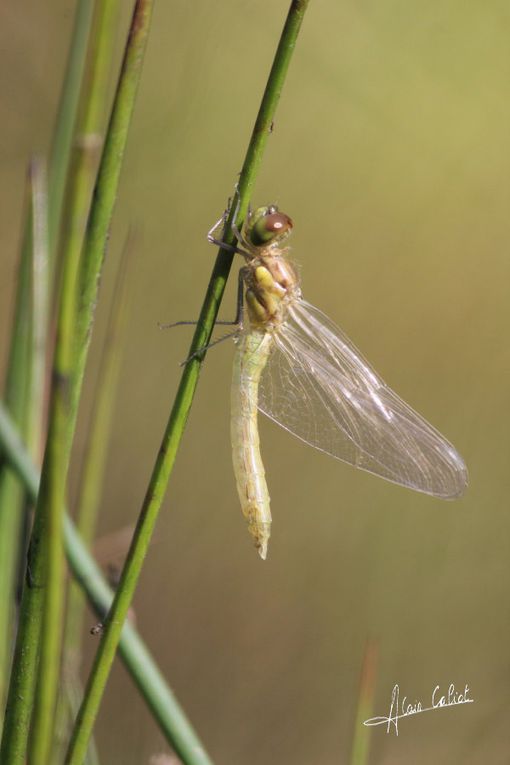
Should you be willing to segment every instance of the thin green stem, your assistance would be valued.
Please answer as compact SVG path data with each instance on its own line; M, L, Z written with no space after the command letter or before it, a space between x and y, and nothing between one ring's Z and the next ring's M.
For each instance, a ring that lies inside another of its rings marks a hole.
M31 321L32 325L30 361L31 365L28 422L29 433L27 439L34 461L39 465L42 455L44 419L44 409L47 344L50 298L49 263L48 196L46 164L42 158L34 157L30 166L30 174L32 189L32 213L33 247L31 287L32 299Z
M82 255L93 190L103 143L103 128L108 77L111 70L114 47L115 22L117 21L119 0L97 0L96 10L88 55L89 64L86 81L83 88L81 112L72 154L72 163L63 226L61 251L63 256L77 261ZM79 374L74 393L79 397L81 388ZM111 217L111 206L104 211L107 219ZM86 350L81 357L81 363L85 366ZM79 348L79 343L76 339L75 348Z
M81 96L80 111L72 157L72 165L66 198L61 247L62 258L71 259L77 263L81 257L93 190L103 141L104 120L108 81L112 66L112 61L115 48L114 40L120 0L97 0L87 57L88 65ZM80 695L78 670L72 671L71 664L76 668L79 652L80 619L74 617L82 611L82 598L75 586L71 585L70 599L66 615L65 642L65 668L70 696ZM65 720L69 721L69 710L64 695L59 695L57 718L61 731ZM73 719L79 705L79 700L70 713ZM74 622L74 629L70 629L69 622ZM64 742L60 746L67 745L67 734ZM72 399L76 404L79 394ZM73 310L75 323L77 312ZM71 641L74 647L69 647Z
M79 247L68 247L65 251L51 389L48 432L40 485L30 546L29 563L35 586L44 590L43 628L41 633L39 671L35 700L33 729L30 744L30 762L34 765L46 765L49 757L54 726L56 702L59 680L64 592L63 512L73 432L76 419L76 400L71 395L75 353L74 351L76 304L80 251ZM34 587L27 587L23 599L24 605L29 608L30 594Z
M131 254L132 240L127 240L122 255L118 262L114 291L106 332L96 379L96 387L90 419L91 424L84 452L83 467L79 483L76 519L78 531L85 544L90 545L94 538L98 509L106 465L110 434L122 358L122 354L127 322L130 294L128 277L131 276Z
M15 619L14 596L23 536L23 508L24 492L2 455L0 462L0 703L3 710L8 690L9 672ZM32 198L29 179L27 185L24 236L20 250L18 280L15 301L5 388L5 400L17 425L25 437L27 431L29 376L29 351L31 330L30 313L32 218Z
M58 109L50 155L49 168L49 242L51 263L54 263L58 240L64 196L81 88L85 66L87 49L94 9L94 0L78 0L71 43Z
M362 665L359 690L350 761L350 765L367 765L369 758L369 754L371 735L371 728L364 725L364 721L369 719L372 715L373 703L377 671L377 661L378 647L375 640L371 639L366 642Z
M64 253L64 265L51 396L48 434L31 544L29 564L37 586L45 586L43 630L41 636L41 654L30 750L32 765L46 765L50 751L58 684L64 587L63 516L66 483L70 454L89 343L80 344L80 330L76 338L77 290L83 230L75 222L76 207L71 215L72 227ZM108 232L117 192L121 166L135 99L148 32L152 3L147 0L139 0L136 5L98 176L94 201L91 211L84 250L82 287L84 299L80 304L79 327L87 326L87 337L92 323ZM88 174L82 184L81 162L76 175L79 190L72 196L80 213L87 208Z
M154 660L136 631L128 622L123 628L119 646L120 656L152 712L166 739L186 765L213 765L172 692L168 687ZM111 605L113 594L103 578L100 570L80 538L70 518L66 516L64 522L65 543L68 560L73 574L84 590L99 618L103 619ZM0 401L0 446L32 501L37 498L40 476L20 438L16 427L2 403Z
M80 246L66 248L63 283L50 409L48 437L28 563L29 581L23 592L19 625L2 742L1 759L13 765L24 762L29 727L40 638L41 642L41 657L33 736L31 740L31 765L45 765L49 754L58 680L63 598L63 577L62 514L69 457L86 357L86 349L79 355L74 353L75 302ZM124 67L106 147L104 152L90 228L93 245L86 250L85 262L94 264L86 271L85 290L88 301L81 315L84 324L89 328L96 300L99 275L118 183L119 173L141 65L141 39L145 40L144 23L132 33L129 46L128 67ZM72 368L76 358L79 368ZM103 226L96 226L98 218Z
M96 382L89 428L86 441L82 469L79 483L76 518L77 528L83 542L89 547L94 537L107 458L107 454L118 381L120 372L128 309L130 262L129 253L132 243L129 239L117 264L117 273L113 299ZM75 719L83 694L83 689L80 677L81 645L83 630L85 598L78 582L71 581L66 616L64 644L64 673L66 680L66 694L60 697L59 720ZM68 731L64 740L67 747ZM62 722L61 729L66 728Z
M192 402L201 361L193 355L209 341L232 262L232 254L220 249L213 271L190 350L191 361L186 364L150 481L121 578L92 669L66 758L67 765L81 765L96 717L127 613L132 599L163 499ZM238 191L232 205L229 224L237 213L236 222L241 223L244 217L289 64L307 5L309 0L294 0L291 5L275 57L240 177ZM232 231L227 229L224 236L232 238Z
M94 194L94 200L88 224L80 277L81 294L77 324L77 370L84 370L89 345L93 314L98 292L98 282L104 257L113 210L116 199L123 155L139 82L153 8L153 0L136 0L130 30L120 74ZM79 395L80 385L78 380L73 395Z
M30 589L33 596L30 609L21 607L18 632L8 695L0 755L0 761L15 765L24 763L35 687L37 655L42 613L42 593L41 589L25 587L25 592ZM49 197L50 281L54 262L52 255L58 235L60 215L76 113L93 5L93 0L79 0L76 15L65 80L62 89L51 154L49 174ZM6 398L20 425L27 418L26 395L29 377L27 334L30 330L28 306L30 298L25 278L20 277L7 375ZM7 587L10 579L5 576L5 564L16 557L19 546L21 520L19 487L14 487L9 477L2 474L0 487L2 520L0 527L0 536L10 544L11 553L2 560L1 580ZM21 250L21 269L28 269L31 240L31 216L26 213ZM9 532L6 528L8 523L17 525L17 531L13 526Z

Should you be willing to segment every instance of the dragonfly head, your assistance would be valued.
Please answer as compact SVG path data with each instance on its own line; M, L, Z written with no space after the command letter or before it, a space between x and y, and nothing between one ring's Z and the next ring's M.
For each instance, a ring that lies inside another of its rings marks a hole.
M292 231L293 223L290 217L279 210L275 204L256 208L251 214L247 222L247 239L256 247L261 247L282 242Z

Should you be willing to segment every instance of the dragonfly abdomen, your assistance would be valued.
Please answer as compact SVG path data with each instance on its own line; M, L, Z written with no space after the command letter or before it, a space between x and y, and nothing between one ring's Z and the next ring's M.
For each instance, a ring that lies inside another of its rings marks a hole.
M260 449L257 419L258 393L260 377L267 362L273 340L270 334L258 331L249 331L241 334L237 345L233 368L231 395L231 434L234 472L241 506L256 547L261 557L266 558L271 525L270 501Z

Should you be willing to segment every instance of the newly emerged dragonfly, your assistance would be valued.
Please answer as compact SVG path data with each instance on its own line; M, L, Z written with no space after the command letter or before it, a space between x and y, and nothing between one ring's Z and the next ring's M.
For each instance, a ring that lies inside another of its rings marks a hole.
M242 510L260 556L266 558L271 525L270 502L260 450L257 420L257 409L306 443L336 458L395 483L442 499L452 499L461 495L467 486L467 471L461 456L445 438L397 396L374 371L344 333L320 311L303 299L296 270L288 259L289 248L281 246L292 230L292 220L273 204L250 212L241 233L237 232L238 248L246 262L240 273L245 289L246 316L238 331L231 392L231 433L234 471Z

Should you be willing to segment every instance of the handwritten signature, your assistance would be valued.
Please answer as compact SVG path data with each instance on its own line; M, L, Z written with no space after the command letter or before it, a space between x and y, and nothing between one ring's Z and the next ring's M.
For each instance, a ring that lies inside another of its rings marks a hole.
M403 718L419 714L423 712L431 711L464 704L473 703L474 700L469 697L470 690L467 684L461 692L457 691L453 682L449 687L447 693L442 693L439 684L434 689L431 696L431 706L423 706L421 701L417 700L410 702L407 696L404 697L401 704L399 699L400 691L398 683L395 685L392 691L389 714L387 717L383 716L377 716L364 721L364 726L371 726L386 725L388 734L393 727L395 732L398 737L398 721Z

